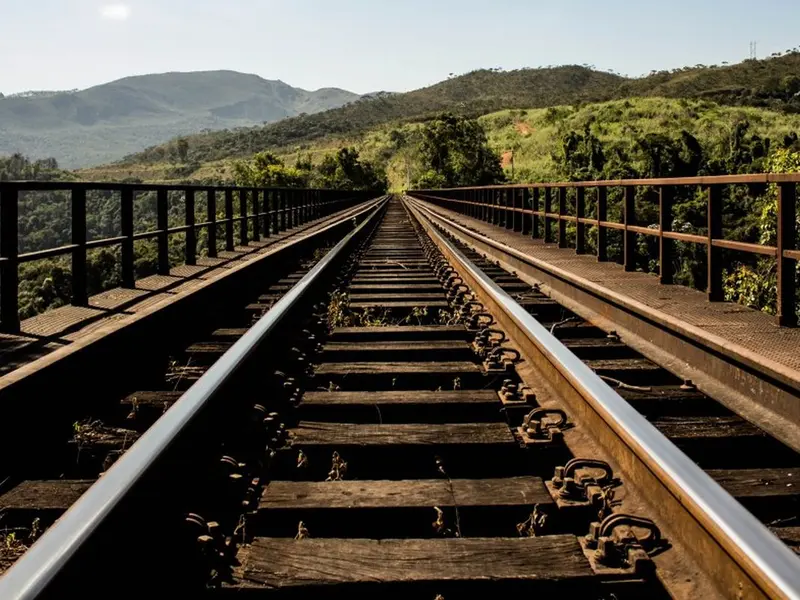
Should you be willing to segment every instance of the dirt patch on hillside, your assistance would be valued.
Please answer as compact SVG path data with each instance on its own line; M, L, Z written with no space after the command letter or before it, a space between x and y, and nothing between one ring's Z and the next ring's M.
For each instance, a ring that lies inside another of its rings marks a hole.
M523 122L517 122L515 125L516 130L522 135L527 136L531 134L533 130L527 123Z

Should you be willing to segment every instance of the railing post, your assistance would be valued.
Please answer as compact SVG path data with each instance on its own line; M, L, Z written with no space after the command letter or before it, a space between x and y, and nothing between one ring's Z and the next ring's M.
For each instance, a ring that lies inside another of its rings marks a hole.
M0 265L0 326L4 332L17 333L20 329L18 302L19 275L18 269L18 188L12 184L0 182L0 258L6 259Z
M552 232L552 220L548 215L552 213L552 192L551 188L547 187L544 190L544 233L543 238L545 243L550 243L553 241Z
M126 187L121 190L121 234L124 238L121 244L121 285L125 288L135 288L134 257L134 242L133 235L134 231L133 210L133 198L134 194L132 188Z
M75 306L86 306L88 302L87 279L87 253L86 244L87 240L86 221L86 188L74 188L71 193L71 243L78 246L72 251L71 262L71 274L72 292L71 303Z
M264 190L264 194L261 201L261 210L264 214L263 219L261 222L262 227L261 232L261 236L265 239L269 237L269 190Z
M780 183L778 187L777 212L778 221L777 226L777 317L779 326L797 327L796 272L796 261L783 256L784 250L794 250L796 245L796 183Z
M597 204L596 208L597 230L597 258L598 262L604 262L608 260L607 247L607 232L605 227L601 223L607 221L607 187L597 187Z
M514 225L515 212L512 210L515 202L515 190L512 188L503 191L503 196L505 200L505 212L504 227L507 229L513 229Z
M233 200L233 189L225 189L225 217L226 221L225 225L226 239L226 251L233 251L235 247L234 240L234 225L233 221L234 217Z
M521 231L522 235L528 235L531 233L532 215L523 212L522 219L522 229ZM523 210L527 211L531 209L530 203L531 197L529 188L522 188L521 201Z
M624 200L623 212L625 229L624 234L623 262L625 271L631 272L636 270L636 266L635 262L636 256L635 251L636 235L633 231L629 231L628 226L636 224L635 207L635 187L631 186L625 186L624 191Z
M260 217L258 216L259 210L259 190L254 188L251 193L252 193L252 205L253 241L260 241Z
M280 230L279 225L280 197L280 192L274 189L271 193L271 202L272 210L271 214L272 228L273 233L277 235Z
M721 249L713 246L713 239L722 239L722 188L718 185L710 185L708 189L708 207L707 211L708 223L707 258L707 286L708 300L714 302L723 301L722 276Z
M157 235L158 255L158 274L163 275L169 275L170 270L169 255L169 235L168 230L169 226L168 215L168 191L165 187L157 190L156 204L158 237Z
M248 245L248 231L247 208L247 194L246 190L242 189L239 192L239 199L240 215L239 219L240 225L240 243L243 247Z
M673 188L668 186L661 186L659 189L659 227L660 231L659 240L659 262L660 284L672 284L674 279L674 267L673 263L674 255L674 244L672 239L664 237L663 233L672 231Z
M586 218L585 217L585 187L576 187L576 254L585 254L585 241L586 225L579 220Z
M216 198L216 190L213 188L207 188L207 220L209 223L207 230L207 255L213 258L217 257L217 251Z
M531 207L534 213L540 211L540 188L536 187L532 191ZM531 223L531 237L535 239L539 237L540 219L539 215L533 213Z
M567 248L567 221L562 218L559 218L558 223L558 248ZM567 212L567 197L568 189L565 187L560 187L558 190L559 203L558 210L559 217L563 217Z
M185 235L185 265L196 265L197 244L196 240L195 219L195 190L186 188L185 193L185 224L187 228Z
M287 228L288 218L288 192L285 190L281 190L279 195L280 213L280 230L284 232Z
M511 193L512 193L512 204L513 208L512 219L512 231L518 232L522 230L522 219L523 215L517 211L521 208L520 203L520 199L521 197L520 192L521 190L517 188L514 188Z

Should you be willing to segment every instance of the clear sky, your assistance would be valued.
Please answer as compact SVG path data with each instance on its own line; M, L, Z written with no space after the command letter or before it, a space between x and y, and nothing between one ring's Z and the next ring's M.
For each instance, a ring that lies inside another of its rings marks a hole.
M11 93L26 90L85 88L129 75L157 72L229 69L255 74L309 89L334 86L361 93L383 90L402 91L418 88L476 68L588 64L634 76L656 69L740 61L749 56L749 41L757 40L759 58L800 45L800 7L797 0L639 0L341 0L0 0L0 92Z

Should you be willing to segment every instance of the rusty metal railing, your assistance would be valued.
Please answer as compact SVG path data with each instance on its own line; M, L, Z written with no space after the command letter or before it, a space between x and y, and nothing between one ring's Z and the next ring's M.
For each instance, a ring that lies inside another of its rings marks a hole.
M71 257L71 305L88 306L87 275L87 250L118 245L121 250L121 287L135 288L135 241L155 239L157 243L157 274L166 275L170 272L169 244L171 235L184 233L184 265L195 265L198 257L197 231L206 230L206 253L210 258L218 256L217 230L223 227L224 250L233 251L236 243L234 225L239 224L238 244L247 245L250 239L255 241L343 209L376 196L378 192L310 189L270 188L75 182L54 182L2 181L0 185L0 332L18 332L20 328L19 307L19 266L24 263L67 255ZM57 247L20 253L19 216L20 195L24 192L58 192L70 194L71 243ZM121 235L97 240L87 240L87 194L92 190L119 193ZM144 232L134 232L134 198L141 193L156 193L156 229ZM184 205L184 225L169 227L169 192L181 192ZM195 208L197 194L206 195L206 220L198 223ZM224 199L224 218L218 215L217 198L220 193ZM239 215L234 213L234 195L238 195Z
M658 238L658 267L661 284L674 284L675 241L703 245L706 249L708 300L723 301L723 251L728 250L775 258L777 262L777 319L780 326L797 326L797 290L795 273L800 254L796 244L797 190L800 174L751 174L726 176L540 183L409 191L409 195L548 242L557 243L560 248L568 248L567 224L574 224L574 249L577 254L587 254L587 227L595 227L596 254L599 261L607 261L609 256L608 230L622 231L622 262L626 271L636 270L636 235ZM776 242L775 246L724 239L723 234L723 189L727 186L765 186L772 183L777 187ZM673 231L673 201L676 190L681 187L702 188L707 198L706 235ZM658 227L641 226L637 221L636 193L639 188L651 188L658 199ZM610 189L622 189L621 222L610 221L608 215ZM594 194L594 217L587 217L587 190Z

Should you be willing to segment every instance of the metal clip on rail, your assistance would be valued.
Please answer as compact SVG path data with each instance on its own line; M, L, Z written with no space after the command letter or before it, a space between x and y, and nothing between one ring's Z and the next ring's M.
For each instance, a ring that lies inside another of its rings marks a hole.
M586 520L600 518L610 511L610 502L613 498L614 473L612 467L606 462L598 459L580 458L574 458L562 466L557 466L552 480L545 483L560 510L569 511L572 517L577 518L576 514L581 514Z
M488 374L494 374L507 373L513 371L514 364L519 361L521 357L519 352L514 349L497 346L490 350L486 356L483 364L485 369Z
M518 432L522 440L526 445L549 444L563 440L562 428L567 424L567 415L563 410L559 409L544 408L540 407L533 410L523 419L522 425L518 428Z
M653 520L626 514L611 514L601 522L593 522L590 526L590 531L581 541L585 554L589 559L595 572L599 574L618 574L622 577L633 575L641 577L651 575L656 570L649 554L661 544L661 532ZM635 530L644 530L648 533L642 537L637 536Z
M483 360L487 358L489 352L500 346L506 339L505 331L495 329L491 329L487 326L478 331L472 344L472 348L476 355ZM482 314L478 313L477 317L485 316L491 318L488 313Z
M509 426L515 427L520 425L523 421L524 416L529 413L535 402L536 396L530 388L514 381L513 379L508 378L503 381L502 386L498 393L499 398L503 406L502 410L505 414Z
M224 535L220 524L215 521L207 521L200 515L191 512L184 520L189 543L193 545L196 558L193 562L195 579L200 584L213 584L227 578L235 562L237 546L233 539Z

